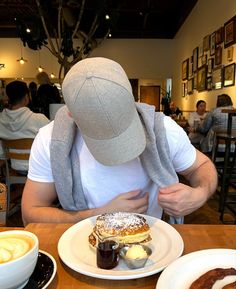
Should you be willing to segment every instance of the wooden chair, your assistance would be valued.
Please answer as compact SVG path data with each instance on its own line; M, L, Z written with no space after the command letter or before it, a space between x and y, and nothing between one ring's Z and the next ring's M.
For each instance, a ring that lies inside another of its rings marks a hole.
M24 139L19 139L11 140L1 139L2 141L3 147L5 151L6 176L6 180L5 180L7 187L7 216L9 216L13 214L18 208L19 210L19 206L16 206L12 208L10 208L11 202L11 185L16 184L24 184L26 180L26 176L21 174L16 170L14 170L11 166L11 160L29 160L30 152L31 147L34 139L30 138L22 138Z
M7 205L7 189L5 184L1 183L0 184L0 226L4 226L6 225L6 221Z
M218 173L219 187L220 189L216 191L219 195L219 204L220 220L224 223L228 223L224 219L225 209L227 208L236 216L236 190L235 192L236 186L236 132L232 128L232 116L236 117L236 113L235 115L231 116L231 126L228 125L227 133L215 133L215 139L212 152L212 160L216 168ZM219 146L223 144L223 151L219 151ZM219 161L216 161L218 157ZM236 224L236 217L235 222Z

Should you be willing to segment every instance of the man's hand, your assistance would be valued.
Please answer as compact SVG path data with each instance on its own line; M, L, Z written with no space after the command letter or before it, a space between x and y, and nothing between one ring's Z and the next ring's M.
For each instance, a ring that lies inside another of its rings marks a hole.
M178 183L173 185L160 189L158 197L158 201L160 205L168 215L177 217L182 216L188 215L202 206L207 200L207 196L203 189L199 187L195 188L186 185L181 183Z
M123 193L116 197L108 203L102 207L97 209L102 211L100 212L103 213L107 212L106 213L123 211L137 213L144 213L147 211L148 207L148 193L143 194L145 195L139 196L141 192L140 190L134 190L136 191L132 191L124 193Z

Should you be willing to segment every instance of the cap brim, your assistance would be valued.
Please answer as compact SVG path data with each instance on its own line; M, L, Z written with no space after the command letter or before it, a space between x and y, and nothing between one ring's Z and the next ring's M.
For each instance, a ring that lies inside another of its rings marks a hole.
M133 119L130 125L123 133L118 136L111 139L99 140L93 139L83 134L83 138L87 146L91 153L97 161L105 165L110 166L122 164L130 161L134 159L140 155L144 151L146 144L146 139L144 129L141 122L137 112L135 112Z

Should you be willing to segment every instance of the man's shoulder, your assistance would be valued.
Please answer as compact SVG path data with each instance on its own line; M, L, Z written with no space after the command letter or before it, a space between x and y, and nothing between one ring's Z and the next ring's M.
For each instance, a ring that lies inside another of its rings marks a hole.
M51 138L54 124L54 121L51 121L51 122L47 124L39 129L39 133L37 133L43 137L47 138Z
M40 126L48 124L50 121L44 114L40 113L35 113L33 112L30 117L31 123L35 123L33 124Z

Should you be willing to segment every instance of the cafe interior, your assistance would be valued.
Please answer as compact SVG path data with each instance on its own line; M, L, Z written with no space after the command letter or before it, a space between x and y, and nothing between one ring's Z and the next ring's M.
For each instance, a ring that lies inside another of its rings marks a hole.
M227 116L227 126L224 131L215 132L213 145L211 153L202 152L212 160L217 172L218 182L216 191L200 208L186 216L180 224L169 224L165 211L161 220L144 214L145 221L150 228L151 241L144 245L121 245L114 236L110 242L118 242L119 252L112 247L115 255L114 268L108 270L99 263L98 258L109 258L103 256L99 247L93 249L87 241L91 231L95 231L98 220L95 216L73 223L30 223L24 226L21 214L21 197L27 177L18 174L11 166L11 159L19 157L13 150L28 149L20 158L28 161L33 139L2 139L5 149L5 156L1 159L0 194L0 288L46 288L50 289L61 288L126 288L151 289L236 288L236 135L234 129L234 119L236 112L235 66L236 62L236 0L180 0L92 1L88 0L48 1L32 0L24 1L2 0L0 4L0 101L1 111L8 108L6 85L15 80L23 81L28 84L37 81L36 75L43 71L47 73L52 83L58 88L62 100L60 105L51 107L50 121L54 120L56 110L65 105L61 88L63 80L70 67L82 59L96 57L105 57L118 62L124 69L130 81L135 101L154 105L157 112L164 112L166 103L174 102L182 113L173 120L188 134L190 114L196 112L196 103L200 100L205 101L207 114L216 108L218 96L224 94L229 95L233 103L233 108L221 111ZM21 233L25 231L35 234L39 242L37 263L32 274L21 283L2 285L5 281L1 274L1 266L10 262L1 263L1 234L13 235L13 231ZM133 246L140 246L146 257L127 257ZM58 31L58 14L62 16L70 29ZM179 175L180 182L189 185L187 180ZM221 276L216 272L216 268L222 268ZM102 259L103 266L108 264L108 259ZM207 287L208 282L215 283L214 287ZM130 219L120 213L119 218ZM202 282L202 287L198 287L197 282ZM75 25L79 31L73 33ZM68 43L73 43L72 51ZM101 240L98 235L98 245Z

